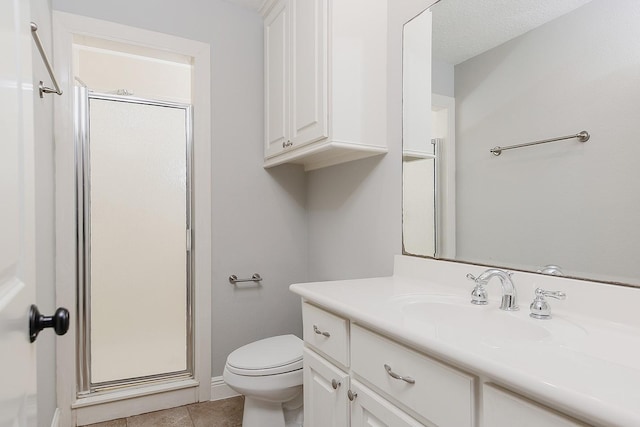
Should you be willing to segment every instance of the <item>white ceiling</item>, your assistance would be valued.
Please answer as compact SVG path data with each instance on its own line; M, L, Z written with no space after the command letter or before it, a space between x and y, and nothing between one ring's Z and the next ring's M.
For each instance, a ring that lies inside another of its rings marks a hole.
M588 3L593 0L444 0L432 7L433 15L433 57L443 61L455 65L512 39ZM258 11L265 0L223 0Z
M432 7L433 15L433 57L455 65L501 44L588 3L593 0L445 0Z

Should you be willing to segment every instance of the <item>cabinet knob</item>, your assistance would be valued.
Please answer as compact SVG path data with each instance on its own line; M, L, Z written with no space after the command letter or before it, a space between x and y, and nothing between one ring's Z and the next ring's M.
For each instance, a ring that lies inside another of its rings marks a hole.
M357 393L353 392L350 390L348 390L347 395L347 396L350 401L354 401L357 397L358 396Z
M341 382L336 380L337 379L332 379L331 384L333 389L336 390L337 390L337 388L341 386Z

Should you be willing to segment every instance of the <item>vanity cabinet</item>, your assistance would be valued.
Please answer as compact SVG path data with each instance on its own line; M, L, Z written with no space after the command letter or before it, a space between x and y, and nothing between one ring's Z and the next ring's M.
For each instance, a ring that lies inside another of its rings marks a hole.
M304 374L304 407L305 427L359 427L370 426L409 427L512 427L516 424L520 427L584 427L588 426L572 418L491 383L489 379L465 372L410 348L356 323L307 302L303 302Z
M425 426L407 415L356 380L351 380L349 375L329 362L313 351L304 349L304 388L305 427L363 427L367 426L412 427L422 427ZM349 398L349 392L353 393L353 402Z
M307 171L365 157L386 153L387 123L386 109L387 67L387 0L269 0L263 6L264 30L265 119L264 166L270 167L285 163L302 163ZM368 19L361 19L364 13Z
M304 393L305 427L349 427L369 426L410 427L432 426L436 424L423 424L404 412L360 381L353 378L365 379L367 375L357 374L351 364L366 356L359 350L376 352L380 349L371 347L366 350L359 342L353 343L354 333L358 335L361 328L355 325L351 325L349 321L310 304L303 302L303 336L305 344L304 355ZM359 359L354 359L351 350L355 345L358 349ZM384 370L381 364L380 369Z

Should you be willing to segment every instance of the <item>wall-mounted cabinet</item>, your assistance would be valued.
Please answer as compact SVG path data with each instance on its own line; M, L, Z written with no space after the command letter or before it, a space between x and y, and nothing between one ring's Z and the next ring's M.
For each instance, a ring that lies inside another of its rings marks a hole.
M270 0L261 8L264 19L265 118L264 167L270 167L285 163L303 164L306 171L358 159L387 153L387 0Z

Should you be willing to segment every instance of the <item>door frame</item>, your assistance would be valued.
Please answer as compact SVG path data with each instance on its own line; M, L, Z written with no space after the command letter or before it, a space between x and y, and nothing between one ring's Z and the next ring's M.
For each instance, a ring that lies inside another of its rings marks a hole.
M58 344L56 351L57 402L60 413L60 425L74 426L99 422L211 399L211 394L211 145L210 46L205 43L82 16L53 11L54 58L56 75L60 76L61 89L67 96L57 97L54 104L56 235L56 304L73 308L71 326L69 330L70 339ZM76 397L78 376L76 351L77 329L73 319L77 312L76 171L74 133L74 116L72 60L73 35L82 35L189 56L193 58L193 190L193 260L194 378L127 389L80 398Z
M436 198L437 202L436 219L437 251L437 258L446 258L451 259L455 258L456 252L456 174L455 151L456 147L455 128L455 98L432 93L432 111L436 110L440 112L436 120L440 121L441 132L435 137L444 141L437 149L438 164L436 180L437 184ZM432 123L432 136L436 132Z

